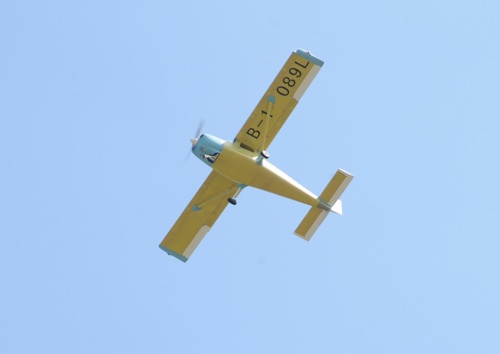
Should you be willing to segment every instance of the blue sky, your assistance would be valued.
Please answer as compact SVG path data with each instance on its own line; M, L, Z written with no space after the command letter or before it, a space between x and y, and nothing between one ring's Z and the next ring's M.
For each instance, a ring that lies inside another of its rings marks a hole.
M0 4L0 232L2 243L0 250L0 353L500 353L500 223L499 219L500 119L500 3L496 1L257 1L247 2L219 1L13 1ZM339 166L356 176L343 196L344 216L330 215L309 243L292 234L309 207L256 190L244 189L236 207L229 206L186 264L162 252L157 246L210 171L194 157L186 160L191 138L201 120L205 120L204 131L231 141L291 52L298 47L311 51L326 63L269 149L271 161L315 193L319 194Z

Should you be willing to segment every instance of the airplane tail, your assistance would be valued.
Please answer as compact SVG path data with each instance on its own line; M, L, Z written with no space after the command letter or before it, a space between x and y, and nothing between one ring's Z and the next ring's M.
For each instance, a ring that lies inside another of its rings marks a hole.
M340 197L353 178L353 176L347 172L341 169L339 169L325 188L319 198L320 204L316 207L311 208L295 231L294 234L306 240L310 240L317 229L319 227L330 211L342 215L342 203Z

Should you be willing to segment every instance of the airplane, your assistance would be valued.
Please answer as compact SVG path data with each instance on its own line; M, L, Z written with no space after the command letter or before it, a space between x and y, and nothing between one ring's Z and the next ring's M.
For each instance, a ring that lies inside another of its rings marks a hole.
M324 62L307 51L296 49L290 56L262 98L232 142L207 134L191 139L192 153L213 169L209 175L161 243L159 247L170 255L186 262L200 242L211 228L228 204L237 205L236 198L245 187L253 187L279 195L312 206L294 233L298 236L309 241L319 226L330 212L342 215L342 203L340 197L354 176L339 168L319 197L308 190L268 161L270 156L267 150L275 137L322 66Z

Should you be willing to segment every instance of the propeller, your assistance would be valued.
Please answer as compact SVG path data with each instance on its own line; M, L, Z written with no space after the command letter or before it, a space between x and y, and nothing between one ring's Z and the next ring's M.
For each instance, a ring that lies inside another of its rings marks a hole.
M201 134L201 132L203 128L204 124L204 120L201 120L198 126L198 128L195 135L195 138L191 138L190 140L193 148L198 142L198 140Z
M186 157L186 161L188 159L191 154L191 150L195 147L201 134L204 124L204 120L202 119L199 124L195 135L195 138L191 138L190 141L192 145L192 146Z

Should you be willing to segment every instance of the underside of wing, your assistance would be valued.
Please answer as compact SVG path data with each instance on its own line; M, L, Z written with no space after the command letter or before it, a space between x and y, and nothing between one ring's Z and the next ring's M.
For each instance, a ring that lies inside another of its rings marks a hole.
M184 262L188 259L205 235L210 229L228 204L227 199L233 196L237 191L237 184L216 172L212 171L191 201L185 209L172 228L160 244L160 248Z
M257 153L267 149L295 107L305 91L323 65L323 61L315 57L311 53L298 49L290 55L290 56L244 125L235 138L235 142L245 149Z

